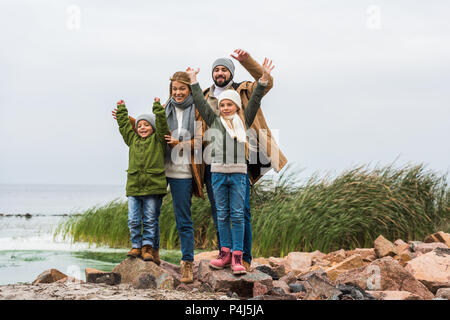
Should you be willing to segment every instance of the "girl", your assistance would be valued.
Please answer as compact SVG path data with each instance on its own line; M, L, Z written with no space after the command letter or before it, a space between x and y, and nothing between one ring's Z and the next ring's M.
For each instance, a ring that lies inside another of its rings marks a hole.
M211 164L212 184L217 212L221 250L218 258L209 262L212 268L221 269L231 264L233 274L245 274L246 270L242 263L244 232L244 212L248 149L246 130L252 125L269 79L270 73L273 69L272 62L266 58L263 64L263 73L244 111L242 109L240 95L234 90L226 90L218 98L220 116L216 115L205 99L196 78L198 71L188 68L187 72L190 78L190 82L194 103L198 111L210 129L211 144Z

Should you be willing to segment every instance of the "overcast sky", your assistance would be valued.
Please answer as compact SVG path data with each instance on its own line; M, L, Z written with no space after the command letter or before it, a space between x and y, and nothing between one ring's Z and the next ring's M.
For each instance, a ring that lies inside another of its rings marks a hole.
M157 96L164 100L168 97L169 76L189 66L200 68L199 80L203 89L211 84L211 64L217 58L227 56L237 48L244 48L260 63L266 56L274 60L274 87L263 99L262 108L270 127L279 132L279 143L289 162L298 168L304 168L303 177L314 172L332 170L338 172L359 164L387 164L426 163L430 169L445 173L450 167L450 5L448 1L331 1L168 1L45 1L1 0L0 39L0 183L117 184L125 184L128 151L111 116L116 101L124 99L131 115L151 112L153 97ZM236 61L235 81L253 79Z

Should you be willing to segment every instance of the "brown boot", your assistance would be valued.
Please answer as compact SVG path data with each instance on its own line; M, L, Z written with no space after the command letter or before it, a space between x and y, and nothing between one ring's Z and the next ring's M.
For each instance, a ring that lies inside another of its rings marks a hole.
M132 248L127 254L128 257L136 258L140 257L142 252L141 248Z
M152 247L149 245L144 245L142 249L142 256L144 261L154 261L154 258L152 254Z
M182 276L180 280L183 283L192 283L193 281L193 262L189 261L183 261L182 259L181 264L181 272Z
M161 262L159 254L159 249L155 249L153 247L151 252L153 257L153 261L159 266Z

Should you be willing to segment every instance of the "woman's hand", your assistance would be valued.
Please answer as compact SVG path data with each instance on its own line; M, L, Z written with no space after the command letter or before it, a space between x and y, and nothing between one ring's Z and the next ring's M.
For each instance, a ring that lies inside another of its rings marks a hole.
M263 74L261 78L260 79L261 82L267 84L270 78L270 74L273 69L276 66L272 65L272 60L270 60L267 58L265 58L265 59L262 66L263 70Z
M239 62L243 62L244 61L249 57L249 53L241 49L238 49L234 50L234 53L238 54L236 55L230 54L231 57L239 61Z
M196 71L190 67L189 66L186 70L186 73L189 75L190 79L190 84L193 84L197 82L196 76L199 72L200 70L198 67Z
M172 148L179 144L180 142L180 141L174 138L170 135L166 135L164 136L166 141L168 145Z

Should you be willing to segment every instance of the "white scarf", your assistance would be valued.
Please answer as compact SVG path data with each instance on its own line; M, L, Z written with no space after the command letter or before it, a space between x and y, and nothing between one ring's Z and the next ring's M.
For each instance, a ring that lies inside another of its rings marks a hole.
M236 112L234 115L227 117L220 116L220 119L223 125L228 133L233 139L236 138L238 142L242 143L246 143L247 142L246 137L246 131L242 120Z

